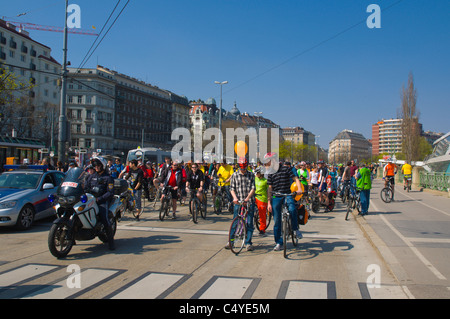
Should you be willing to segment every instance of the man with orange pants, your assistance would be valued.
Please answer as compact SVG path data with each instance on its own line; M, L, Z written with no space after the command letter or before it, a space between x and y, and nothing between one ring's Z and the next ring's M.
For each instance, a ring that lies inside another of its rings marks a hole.
M256 205L258 209L260 221L260 226L259 233L261 236L265 236L266 222L266 218L268 202L267 191L268 189L267 180L262 173L264 167L260 166L255 169L255 187L256 185L255 197Z

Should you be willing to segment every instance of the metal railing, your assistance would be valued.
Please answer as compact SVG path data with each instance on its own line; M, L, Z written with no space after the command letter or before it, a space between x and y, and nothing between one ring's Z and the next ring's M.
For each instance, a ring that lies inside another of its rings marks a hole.
M449 191L450 187L450 173L440 172L427 172L424 171L420 172L420 186L425 188L443 191Z

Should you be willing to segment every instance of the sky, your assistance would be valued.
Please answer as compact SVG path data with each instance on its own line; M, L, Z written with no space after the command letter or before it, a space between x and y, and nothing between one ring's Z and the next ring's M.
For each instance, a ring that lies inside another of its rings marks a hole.
M449 0L261 0L132 0L127 0L70 0L68 4L77 4L81 9L81 28L100 31L118 2L117 8L97 41L111 28L84 67L93 68L98 64L139 79L193 100L215 98L219 105L221 88L213 81L229 81L223 88L223 108L229 111L235 103L241 112L259 112L282 127L300 126L318 136L318 143L327 150L330 141L342 130L349 129L371 139L371 125L382 119L396 118L401 102L402 87L406 86L409 73L413 74L418 97L417 104L424 130L446 133L450 130L450 4ZM3 1L0 12L8 20L64 27L64 0L22 0L18 1ZM73 67L79 67L97 37L70 34L68 42L68 59ZM28 30L32 38L52 48L52 55L59 63L63 61L63 33ZM369 28L366 22L372 11L366 12L370 4L379 5L381 28Z

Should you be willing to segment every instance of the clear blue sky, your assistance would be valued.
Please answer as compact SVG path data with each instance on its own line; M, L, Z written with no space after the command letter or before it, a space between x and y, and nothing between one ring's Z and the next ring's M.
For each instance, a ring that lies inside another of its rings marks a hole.
M407 83L409 71L413 73L418 95L420 119L424 129L445 133L450 131L450 1L446 0L372 0L367 1L359 0L272 0L131 0L126 8L85 67L95 67L97 63L192 99L215 97L219 103L219 88L213 81L230 81L224 88L223 101L225 109L230 110L235 100L239 109L250 113L262 111L262 115L283 126L301 126L319 136L319 144L324 147L343 129L351 129L371 139L371 125L381 118L395 118L400 104L401 87ZM22 0L18 1L3 1L0 16L13 17L22 12L29 12L16 20L46 25L64 26L64 0ZM81 7L82 29L89 29L93 24L99 32L118 1L103 1L70 0ZM78 67L94 40L94 36L70 35L68 56L73 67ZM30 31L33 38L51 47L53 56L62 64L62 33ZM369 4L378 4L381 8L381 29L369 29L365 21L370 14L365 11ZM110 23L127 1L122 0Z

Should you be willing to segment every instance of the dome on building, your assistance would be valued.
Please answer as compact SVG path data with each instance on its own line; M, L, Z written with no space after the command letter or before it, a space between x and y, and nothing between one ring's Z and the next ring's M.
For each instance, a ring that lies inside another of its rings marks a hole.
M237 117L238 115L239 117L241 113L240 112L236 105L236 101L234 104L234 106L230 111L230 112L232 115Z
M206 102L207 105L217 105L215 99L213 98L209 98Z

